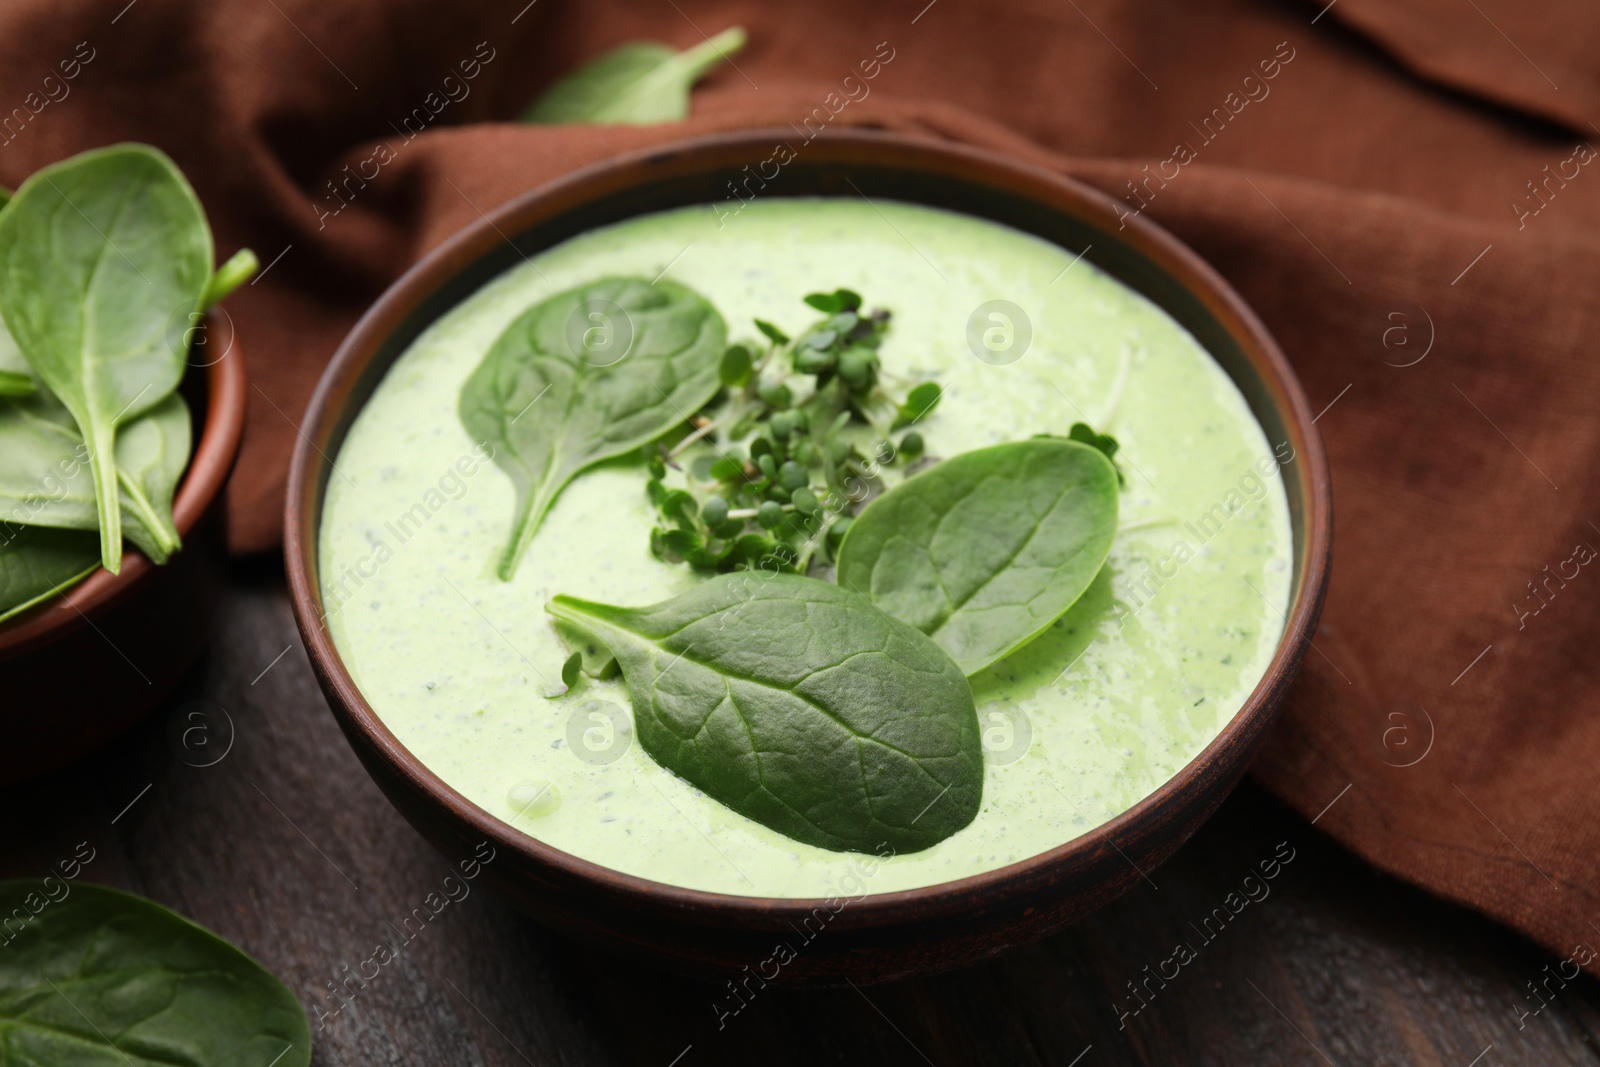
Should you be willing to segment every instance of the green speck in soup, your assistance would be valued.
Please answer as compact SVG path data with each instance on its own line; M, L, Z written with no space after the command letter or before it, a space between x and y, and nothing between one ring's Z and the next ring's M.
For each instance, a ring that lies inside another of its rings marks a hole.
M1069 251L1004 226L950 212L885 201L777 198L751 202L722 226L704 206L644 216L581 235L506 272L433 324L394 365L349 430L328 488L319 551L332 635L364 695L401 742L445 781L481 807L552 846L617 870L675 885L734 894L807 897L902 890L977 874L1031 857L1092 829L1143 799L1201 751L1239 709L1262 676L1280 639L1290 586L1291 530L1279 469L1294 453L1266 438L1237 389L1198 343L1159 308ZM1107 565L1080 601L1047 633L972 679L987 760L982 811L967 828L924 852L884 859L812 848L744 819L661 768L635 744L624 683L587 679L563 697L560 670L568 655L543 608L556 592L627 606L662 601L700 580L689 568L657 562L648 551L653 516L640 463L616 459L578 476L558 498L511 583L494 574L511 521L512 485L465 433L455 410L461 385L508 322L537 300L606 275L656 276L662 272L709 298L727 319L731 339L756 338L753 317L795 333L817 317L799 297L845 285L895 314L881 357L887 373L941 383L943 403L918 425L929 456L940 457L1088 422L1122 442L1122 525Z

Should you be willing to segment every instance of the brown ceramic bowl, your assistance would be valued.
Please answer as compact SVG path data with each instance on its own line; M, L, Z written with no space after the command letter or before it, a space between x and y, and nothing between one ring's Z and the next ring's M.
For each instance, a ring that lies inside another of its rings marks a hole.
M222 357L203 358L197 345L182 387L194 421L194 454L174 501L174 519L184 547L161 567L130 547L118 576L101 569L68 591L0 625L0 784L48 773L127 731L171 692L196 660L206 642L223 582L226 558L220 496L237 456L245 420L248 378L227 316L214 311L207 322L212 344L221 341Z
M1321 606L1329 563L1331 502L1325 459L1304 397L1282 355L1254 314L1212 269L1170 235L1138 217L1122 228L1109 198L1057 175L980 151L877 133L840 133L807 143L771 184L770 195L866 195L933 205L997 220L1074 250L1156 302L1200 340L1239 385L1271 442L1290 442L1298 458L1284 467L1295 549L1292 602L1286 634L1266 674L1241 710L1202 753L1150 796L1100 828L1011 866L932 887L865 897L839 911L782 971L787 980L816 983L881 982L972 963L1038 939L1110 902L1178 848L1218 806L1241 777L1288 689ZM316 537L330 465L357 413L393 362L424 328L487 281L536 252L597 226L675 206L722 201L731 180L794 133L774 130L693 139L592 167L517 197L433 252L390 288L347 337L315 394L292 462L285 549L296 616L316 673L345 734L380 787L419 831L450 857L468 856L485 839L497 853L483 873L536 917L575 936L686 971L713 974L753 970L810 918L819 900L751 898L684 889L613 871L542 844L467 801L400 744L362 697L322 621Z

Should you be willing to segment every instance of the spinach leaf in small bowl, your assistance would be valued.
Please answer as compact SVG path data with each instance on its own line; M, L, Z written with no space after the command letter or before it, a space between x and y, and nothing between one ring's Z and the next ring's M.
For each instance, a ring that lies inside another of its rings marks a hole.
M196 195L171 160L150 145L126 144L85 152L38 171L13 195L0 196L0 621L86 578L95 569L75 567L83 539L66 531L97 532L100 565L119 574L124 536L159 565L182 547L173 516L173 496L190 460L192 437L188 407L176 391L185 370L190 329L208 309L255 273L256 257L246 248L212 271L212 236Z
M0 497L0 516L31 526L93 531L98 529L98 513L86 445L68 411L48 391L39 390L27 397L0 399ZM164 563L181 543L171 513L174 492L188 462L191 440L190 412L182 397L174 392L146 413L122 426L115 443L116 474L126 537L156 563Z
M91 532L28 526L0 527L5 536L0 542L0 623L46 600L84 579L99 567L98 537Z
M45 168L28 178L0 214L0 316L36 375L72 415L85 442L95 489L103 566L114 574L121 568L122 518L115 458L117 430L171 395L183 375L186 354L170 335L174 316L186 327L199 308L212 274L212 238L197 196L169 158L147 145L118 145L81 154ZM166 551L177 547L158 531ZM137 485L122 486L138 497Z

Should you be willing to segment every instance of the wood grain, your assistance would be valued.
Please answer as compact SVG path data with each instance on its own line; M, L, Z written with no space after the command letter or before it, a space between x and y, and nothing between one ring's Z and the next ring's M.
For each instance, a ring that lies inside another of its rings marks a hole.
M1053 938L984 966L898 985L806 992L759 988L737 1014L717 1015L736 1003L718 985L659 974L587 949L541 928L482 890L396 932L452 869L390 807L350 754L310 674L275 564L237 565L211 651L181 692L133 734L85 762L0 793L0 876L39 876L85 840L97 850L82 877L147 894L241 945L298 993L313 1022L317 1065L491 1065L926 1064L1036 1065L1413 1064L1484 1067L1512 1064L1600 1064L1600 982L1573 982L1519 1029L1517 1011L1537 1006L1523 985L1555 960L1508 930L1376 873L1247 783L1179 854L1109 909ZM1194 928L1285 841L1295 857L1225 924L1213 919L1209 940ZM234 725L233 745L220 761L169 741L168 723L205 724L220 745L220 707ZM1196 956L1119 1026L1118 1012L1137 1005L1127 990L1186 940ZM402 946L397 958L341 1001L328 991L384 941Z

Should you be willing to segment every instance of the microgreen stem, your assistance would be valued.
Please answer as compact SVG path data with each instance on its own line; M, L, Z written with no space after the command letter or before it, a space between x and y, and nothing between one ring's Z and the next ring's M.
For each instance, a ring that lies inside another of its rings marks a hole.
M757 517L759 508L742 508L730 510L727 514L728 520L747 520ZM792 513L796 507L791 503L781 505L783 511Z
M870 424L880 437L885 439L889 438L891 431L889 424L881 421L866 405L858 405L855 409Z
M705 438L717 430L720 420L714 421L708 420L677 443L671 450L666 453L665 459L670 462L685 450L696 442Z
M804 575L808 572L811 558L827 531L833 525L831 521L820 526L817 532L807 539L800 552L796 564L796 573Z

